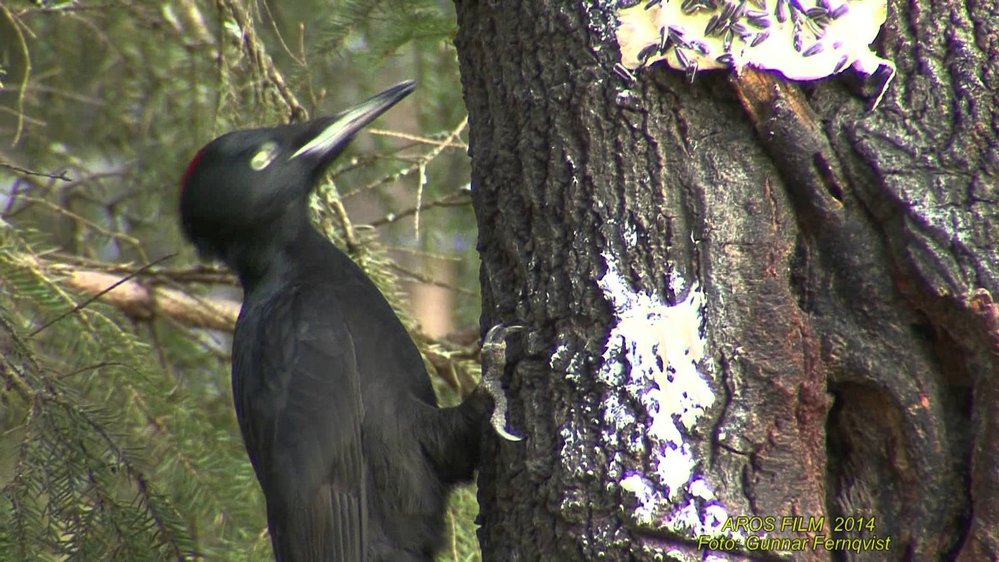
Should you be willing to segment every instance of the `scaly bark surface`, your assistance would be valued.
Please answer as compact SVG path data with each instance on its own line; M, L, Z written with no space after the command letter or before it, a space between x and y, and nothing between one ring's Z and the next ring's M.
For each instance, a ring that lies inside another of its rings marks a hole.
M999 556L999 309L993 302L999 276L999 11L993 2L930 0L893 2L876 48L898 65L898 74L879 109L867 111L873 85L847 75L812 84L788 84L773 74L702 72L690 85L681 73L653 66L632 83L615 74L614 2L456 0L460 31L456 40L469 114L474 196L482 262L483 328L498 322L524 324L525 336L510 349L511 426L528 437L522 444L490 442L480 476L483 551L486 561L697 559L706 551L697 536L719 536L727 518L800 516L807 529L777 530L767 536L797 538L891 537L889 551L832 552L810 547L794 554L795 560L987 560ZM667 349L691 334L706 347L693 371ZM863 532L836 532L837 519L863 517L875 523ZM733 559L774 557L739 545L714 554ZM711 394L693 400L682 383L699 375ZM682 310L695 310L699 325L684 331Z

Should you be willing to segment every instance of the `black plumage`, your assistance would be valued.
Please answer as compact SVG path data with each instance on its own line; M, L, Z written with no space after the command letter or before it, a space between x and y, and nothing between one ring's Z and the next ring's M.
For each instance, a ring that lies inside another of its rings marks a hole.
M307 198L323 170L361 128L411 92L413 84L406 81L334 117L298 124L233 132L212 141L195 156L182 182L181 215L184 233L205 256L222 259L237 272L245 293L233 343L233 390L237 416L247 451L267 501L268 524L278 562L430 561L442 543L446 495L451 485L471 478L478 459L478 443L494 401L481 387L456 408L438 408L420 353L386 300L364 272L309 224Z

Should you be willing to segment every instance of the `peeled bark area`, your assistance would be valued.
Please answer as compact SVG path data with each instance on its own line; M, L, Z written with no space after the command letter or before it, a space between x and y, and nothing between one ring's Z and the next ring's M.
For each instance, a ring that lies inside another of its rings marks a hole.
M699 559L707 547L699 536L720 536L724 519L801 517L799 526L766 534L809 542L793 559L929 560L953 557L971 561L999 557L999 310L992 301L999 275L999 82L997 76L999 14L991 2L894 2L877 49L898 65L898 75L878 110L867 111L872 86L848 74L810 85L788 84L773 74L701 72L691 85L681 73L653 66L633 84L615 74L614 3L537 1L497 3L459 0L457 44L470 125L474 196L482 262L483 330L498 322L524 324L526 335L507 352L512 427L528 437L522 444L489 441L479 479L484 560L610 560ZM655 318L670 318L697 291L704 296L696 331L707 346L697 368L714 396L692 424L647 397L672 391L680 375L670 362L659 365L666 382L641 388L630 326L636 325L633 302L652 302ZM891 538L888 551L816 549L817 538ZM656 429L675 425L693 467L685 480L666 470L678 449ZM734 559L774 557L774 552L752 551L742 542L713 554ZM863 531L836 530L837 517L873 520Z

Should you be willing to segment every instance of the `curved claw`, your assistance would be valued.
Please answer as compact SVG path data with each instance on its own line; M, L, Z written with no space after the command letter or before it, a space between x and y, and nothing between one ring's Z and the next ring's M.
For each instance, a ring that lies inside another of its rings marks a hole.
M484 351L488 348L493 348L500 345L505 352L506 343L505 340L508 335L522 331L524 327L520 325L514 325L506 326L502 324L497 324L488 331L483 341L482 347Z
M505 337L510 334L522 331L523 327L518 325L508 326L498 324L490 329L483 341L482 349L483 371L481 384L494 400L494 407L490 421L494 429L499 436L509 441L521 441L521 437L507 431L506 426L507 400L500 379L506 360L505 356L506 346Z
M515 442L522 441L523 438L508 432L501 424L506 422L496 422L494 419L492 422L494 429L499 436L508 441Z

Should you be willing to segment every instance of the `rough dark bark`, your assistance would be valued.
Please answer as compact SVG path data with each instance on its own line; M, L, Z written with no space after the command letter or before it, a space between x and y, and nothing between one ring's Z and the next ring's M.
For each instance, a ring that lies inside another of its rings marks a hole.
M701 559L700 533L724 536L718 516L802 517L816 528L767 534L792 538L877 536L891 539L889 552L831 552L810 547L794 554L795 559L989 560L999 555L999 309L992 301L999 282L999 34L999 10L992 1L920 0L892 3L878 51L897 63L899 73L880 108L867 112L867 85L847 76L808 85L787 84L770 74L701 72L691 86L681 73L655 67L629 85L611 70L618 59L612 2L529 0L513 3L458 0L458 51L469 114L474 196L482 261L483 329L497 322L524 324L527 334L510 352L511 424L529 437L523 444L492 443L480 474L481 538L485 560L606 560ZM674 424L696 466L686 482L671 481L659 468L676 450L654 427L661 404L646 398L675 385L635 376L637 352L627 333L616 275L636 299L659 304L650 330L678 323L672 315L703 291L705 357L696 365L715 397L695 424ZM873 517L873 531L835 533L836 517ZM768 558L774 554L735 547L719 556ZM624 484L638 474L649 487Z

